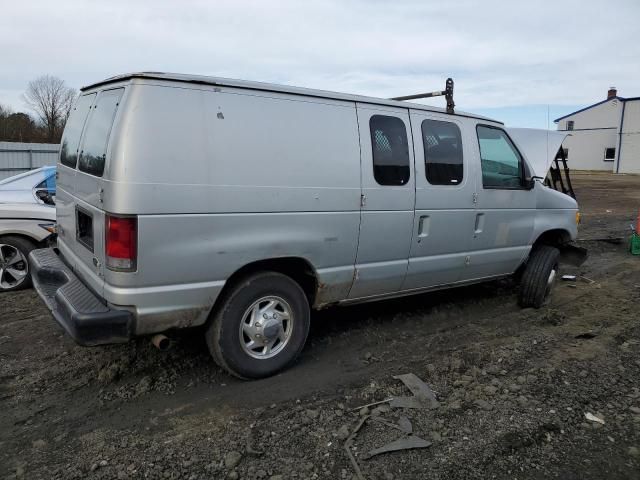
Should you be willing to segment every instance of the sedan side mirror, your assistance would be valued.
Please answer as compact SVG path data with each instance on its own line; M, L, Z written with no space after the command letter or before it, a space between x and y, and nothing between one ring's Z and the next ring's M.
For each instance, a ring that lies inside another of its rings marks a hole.
M55 205L55 202L48 190L44 189L40 189L35 192L36 197L42 201L44 203L48 205Z

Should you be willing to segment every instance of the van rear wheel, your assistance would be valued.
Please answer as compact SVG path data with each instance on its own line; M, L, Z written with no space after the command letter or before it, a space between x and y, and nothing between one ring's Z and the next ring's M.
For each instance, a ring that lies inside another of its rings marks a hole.
M206 333L206 338L210 353L218 364L237 377L248 379L263 378L274 374L292 364L302 351L309 331L310 311L306 295L298 283L283 274L272 272L262 272L244 278L234 286L214 313Z
M558 260L560 253L558 249L554 247L546 245L542 245L535 248L531 254L521 279L521 283L519 295L519 304L523 307L528 307L539 308L548 302L557 277L558 267Z

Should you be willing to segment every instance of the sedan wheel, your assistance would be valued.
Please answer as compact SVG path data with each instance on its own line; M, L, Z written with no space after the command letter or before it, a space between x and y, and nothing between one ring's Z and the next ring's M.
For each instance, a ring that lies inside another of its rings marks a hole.
M16 247L11 245L0 243L0 289L5 290L10 290L19 288L28 278L29 269L27 260L24 254Z
M29 254L36 246L26 238L14 236L4 236L0 238L0 292L12 291L29 287L31 284L31 278L29 268L29 264L27 259Z

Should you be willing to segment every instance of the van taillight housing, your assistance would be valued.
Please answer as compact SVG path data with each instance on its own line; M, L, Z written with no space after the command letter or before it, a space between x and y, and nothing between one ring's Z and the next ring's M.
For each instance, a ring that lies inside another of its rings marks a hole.
M135 271L137 260L137 217L122 217L107 215L106 220L105 250L106 258L106 265L110 270L121 271Z

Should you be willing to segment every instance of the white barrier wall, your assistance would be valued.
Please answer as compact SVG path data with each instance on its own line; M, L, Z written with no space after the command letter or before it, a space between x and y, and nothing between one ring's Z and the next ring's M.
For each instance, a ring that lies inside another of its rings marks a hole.
M31 143L9 142L0 142L0 180L22 173L31 169L49 165L55 165L57 161L60 147L60 144Z

